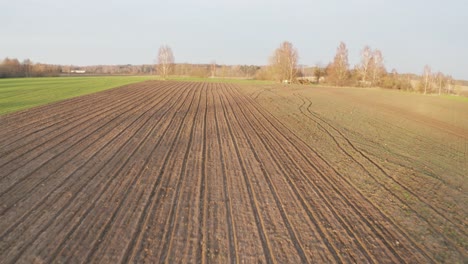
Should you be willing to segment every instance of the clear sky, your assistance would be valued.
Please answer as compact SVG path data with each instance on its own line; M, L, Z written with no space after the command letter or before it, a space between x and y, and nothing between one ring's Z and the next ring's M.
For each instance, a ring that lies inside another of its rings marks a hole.
M193 0L116 0L112 1L92 0L71 1L57 0L1 0L0 5L0 58L15 57L21 60L29 58L35 62L81 65L112 64L154 64L159 45L166 44L172 48L176 62L232 64L249 64L264 65L274 50L285 40L292 42L299 52L300 64L313 65L321 62L324 66L331 61L340 41L344 41L348 47L351 67L358 63L360 50L366 45L380 49L383 53L387 70L395 68L400 72L422 73L425 64L430 65L434 71L441 71L456 78L468 80L468 2L464 0L437 1L433 0L276 0Z

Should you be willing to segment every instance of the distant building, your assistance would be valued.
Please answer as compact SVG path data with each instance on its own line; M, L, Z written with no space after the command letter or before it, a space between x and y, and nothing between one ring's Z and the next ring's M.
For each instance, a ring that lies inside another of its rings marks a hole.
M86 70L71 70L70 73L73 73L82 74L86 73Z

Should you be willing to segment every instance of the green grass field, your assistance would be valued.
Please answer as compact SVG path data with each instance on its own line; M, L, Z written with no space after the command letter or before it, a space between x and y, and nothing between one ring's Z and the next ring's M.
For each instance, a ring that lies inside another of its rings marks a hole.
M0 115L13 112L70 98L101 91L117 87L128 84L149 80L155 80L160 79L156 76L101 76L97 77L62 77L38 78L0 79ZM197 82L197 81L231 83L262 84L266 84L271 82L239 79L205 78L172 77L168 80L186 81Z
M106 76L104 77L62 77L38 78L0 79L0 115L37 106L70 98L100 91L117 87L128 84L154 79L157 79L152 76Z

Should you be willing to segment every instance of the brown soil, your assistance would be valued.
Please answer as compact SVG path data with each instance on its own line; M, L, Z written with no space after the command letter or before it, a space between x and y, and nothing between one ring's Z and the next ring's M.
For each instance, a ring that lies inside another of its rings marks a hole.
M377 139L357 140L348 135L347 123L337 123L314 111L312 97L297 90L288 91L287 96L273 90L224 84L150 81L77 98L0 117L0 258L3 263L114 263L119 262L176 263L197 262L238 263L329 263L333 262L394 263L463 262L467 260L466 249L466 201L466 183L459 184L445 177L421 180L419 166L426 166L427 173L439 174L420 159L411 167L399 152L392 155L385 152L389 166L381 163L382 151ZM442 128L443 135L466 139L466 128L450 124ZM388 130L388 124L369 117L367 130ZM438 135L421 134L420 141L438 141ZM430 194L442 191L451 192L446 197L433 199ZM422 118L420 122L438 128L443 124ZM405 113L385 106L381 111L396 115ZM461 170L448 175L467 181ZM416 176L410 180L400 177L411 170ZM356 99L355 103L371 107L375 105ZM398 133L397 139L405 144L405 137ZM432 191L425 190L434 183Z

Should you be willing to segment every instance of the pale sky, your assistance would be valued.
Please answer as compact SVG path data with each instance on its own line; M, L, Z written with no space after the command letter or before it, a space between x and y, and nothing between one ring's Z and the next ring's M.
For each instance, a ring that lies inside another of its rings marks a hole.
M266 65L269 57L282 41L289 41L299 50L300 64L313 65L320 63L326 66L332 59L341 40L348 45L350 66L358 64L360 51L366 45L380 49L384 55L387 71L395 68L400 72L422 73L425 64L430 65L434 71L441 71L458 79L468 80L468 4L466 0L427 1L419 0L259 0L235 0L229 1L200 0L196 1L184 0L117 0L113 1L91 0L72 1L54 0L0 0L0 58L15 57L21 60L29 58L35 62L81 65L112 64L147 64L154 63L159 46L165 43L172 48L176 62L232 64L245 64Z

